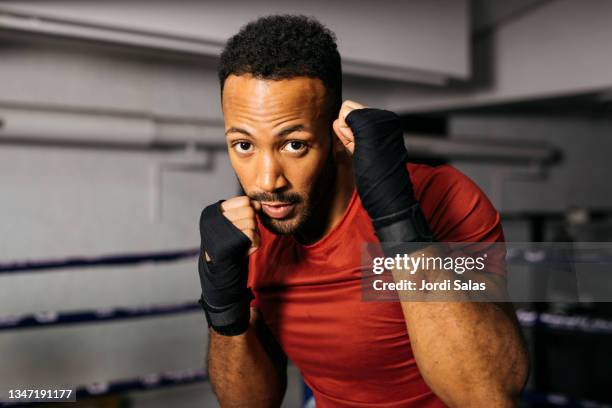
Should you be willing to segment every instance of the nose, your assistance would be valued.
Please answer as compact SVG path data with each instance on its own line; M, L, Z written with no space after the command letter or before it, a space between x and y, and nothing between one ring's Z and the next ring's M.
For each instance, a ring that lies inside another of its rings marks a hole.
M287 186L288 183L283 173L283 169L281 163L277 160L272 152L268 153L259 154L256 171L256 185L261 191L272 192L282 189Z

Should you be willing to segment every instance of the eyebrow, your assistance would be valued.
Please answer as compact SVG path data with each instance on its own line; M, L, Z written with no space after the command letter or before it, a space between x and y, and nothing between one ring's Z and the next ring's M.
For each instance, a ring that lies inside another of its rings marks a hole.
M286 128L280 131L276 136L281 137L287 136L291 133L299 131L303 131L305 130L305 126L301 124L297 124L299 125L294 125ZM240 133L244 134L248 136L252 136L247 130L237 127L232 127L225 131L225 133L226 137L229 133L237 132L235 133Z

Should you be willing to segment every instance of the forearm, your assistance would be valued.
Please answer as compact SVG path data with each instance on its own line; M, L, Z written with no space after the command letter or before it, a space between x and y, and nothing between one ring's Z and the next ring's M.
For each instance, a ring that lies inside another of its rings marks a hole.
M248 330L243 334L236 336L222 336L210 329L208 360L208 369L210 381L214 391L222 407L280 407L285 391L286 383L284 368L274 363L272 359L261 343L256 332L256 324L252 321Z
M501 305L490 303L454 302L404 302L402 306L417 363L423 376L434 392L438 395L450 406L493 406L498 407L513 406L525 382L527 374L527 360L524 344L516 326Z
M528 368L526 349L511 303L475 302L467 300L450 302L429 301L425 297L422 302L402 302L402 307L416 360L423 377L435 393L450 406L493 406L497 407L516 406L516 400L526 380ZM486 283L490 286L495 283L493 279ZM442 274L434 280L446 278Z

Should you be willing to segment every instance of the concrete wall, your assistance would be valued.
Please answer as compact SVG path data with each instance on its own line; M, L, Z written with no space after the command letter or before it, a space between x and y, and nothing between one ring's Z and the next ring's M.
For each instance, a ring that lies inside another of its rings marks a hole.
M465 0L414 1L404 2L381 0L376 3L368 2L312 0L308 2L268 0L248 1L188 1L174 2L133 0L128 2L113 1L104 3L75 1L40 2L36 1L2 2L0 12L8 14L4 19L0 19L0 26L28 28L14 16L26 19L32 15L40 18L39 25L46 25L48 17L50 30L57 29L64 23L72 24L71 35L84 34L86 24L95 24L98 34L103 27L158 34L165 34L194 43L205 44L210 53L216 55L224 42L242 26L257 16L280 13L297 13L315 16L336 33L340 50L345 59L345 66L354 72L367 72L369 76L381 77L396 72L398 77L415 78L468 78L470 73L469 58L469 2Z

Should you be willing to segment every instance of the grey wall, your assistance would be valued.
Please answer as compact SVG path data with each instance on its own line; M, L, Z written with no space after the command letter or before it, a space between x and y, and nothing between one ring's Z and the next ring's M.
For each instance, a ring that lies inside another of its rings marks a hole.
M49 30L58 30L64 22L81 24L69 30L71 35L84 34L86 24L95 24L99 35L101 27L134 30L155 34L168 34L202 46L212 54L217 54L225 40L254 17L274 13L297 13L315 16L336 33L346 66L354 72L366 72L371 76L384 76L392 72L416 78L439 77L468 78L470 73L469 58L469 3L465 0L442 0L434 2L421 1L401 2L381 0L376 3L368 2L312 0L308 2L267 0L249 1L200 1L186 0L175 2L133 0L128 2L113 1L104 3L62 0L50 2L26 1L5 1L0 4L0 12L9 14L4 20L4 26L28 28L16 16L26 20L30 16L41 18L39 25L49 26ZM46 18L53 19L48 25Z

